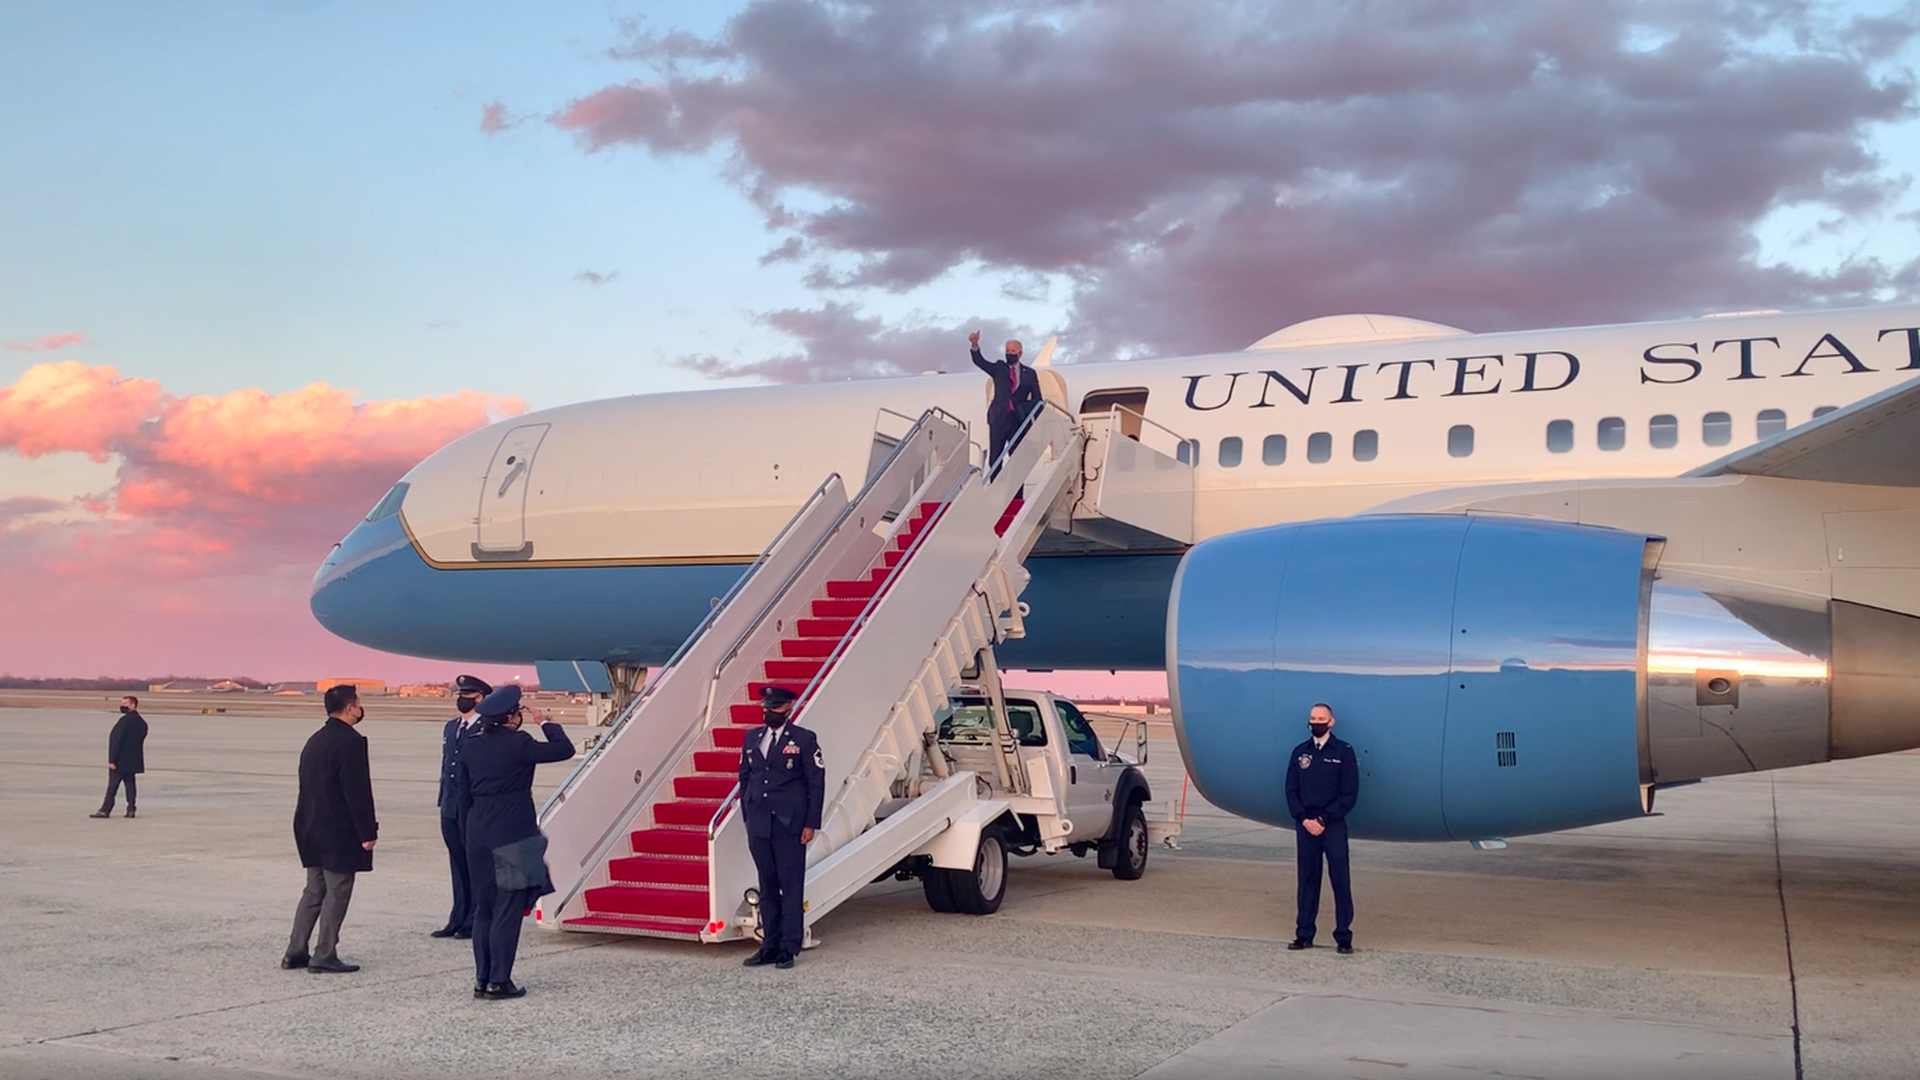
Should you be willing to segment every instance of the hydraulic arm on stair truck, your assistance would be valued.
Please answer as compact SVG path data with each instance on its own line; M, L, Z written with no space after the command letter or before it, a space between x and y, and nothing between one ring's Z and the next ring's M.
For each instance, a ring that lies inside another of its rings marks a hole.
M550 800L541 814L556 892L542 900L535 916L547 927L718 942L758 935L756 879L738 806L737 764L745 736L760 722L758 692L771 683L799 693L794 715L820 737L829 802L808 853L806 896L809 942L815 922L866 885L889 876L918 876L935 910L990 914L1004 895L1007 852L1093 851L1121 879L1140 876L1152 838L1171 841L1178 823L1146 820L1149 792L1137 767L1101 749L1076 709L1047 695L1003 694L992 648L1024 632L1025 559L1051 521L1067 522L1080 492L1086 431L1051 403L1038 409L990 479L964 424L936 409L920 417L851 500L837 475L828 478Z

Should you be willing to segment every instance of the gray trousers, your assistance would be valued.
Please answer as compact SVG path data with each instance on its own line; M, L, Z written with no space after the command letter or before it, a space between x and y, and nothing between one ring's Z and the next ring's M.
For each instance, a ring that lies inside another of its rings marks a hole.
M355 881L355 873L339 873L308 866L306 885L297 908L286 955L295 958L306 956L313 960L336 961L339 932L346 916ZM309 943L318 924L318 939L309 953Z

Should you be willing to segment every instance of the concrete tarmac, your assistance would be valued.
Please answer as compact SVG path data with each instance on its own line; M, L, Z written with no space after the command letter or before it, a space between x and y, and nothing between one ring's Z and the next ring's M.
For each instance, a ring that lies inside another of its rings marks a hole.
M1920 1077L1920 755L1901 755L1711 782L1661 793L1661 817L1515 841L1507 851L1478 853L1463 845L1354 844L1357 954L1292 953L1292 836L1226 816L1190 792L1183 850L1154 850L1145 879L1125 883L1072 856L1017 860L1002 912L987 919L932 914L914 883L873 886L819 924L821 942L792 972L740 968L745 949L527 930L516 976L532 993L518 1002L473 1002L468 944L425 936L447 916L446 860L434 808L438 726L408 721L367 721L382 831L374 872L359 878L341 952L365 969L349 976L277 969L302 876L290 839L296 753L318 718L244 715L239 700L223 716L148 714L152 726L138 819L87 820L103 790L107 709L0 709L0 1078L378 1077L382 1078L811 1076L1156 1077L1888 1077ZM1156 742L1149 770L1159 798L1179 797L1180 762L1170 742ZM542 768L542 793L566 775L559 765Z

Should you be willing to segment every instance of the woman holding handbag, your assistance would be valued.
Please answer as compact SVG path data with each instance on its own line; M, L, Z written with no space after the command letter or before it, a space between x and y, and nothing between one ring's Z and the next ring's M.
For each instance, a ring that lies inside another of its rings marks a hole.
M481 732L466 743L456 767L456 791L467 815L466 836L474 906L475 999L502 1000L526 995L511 979L523 918L539 897L554 891L544 864L545 838L540 834L531 790L537 764L568 760L576 751L561 725L547 719L537 708L521 705L521 688L510 684L488 695L477 707L482 719ZM540 726L545 738L542 742L520 728L529 720Z

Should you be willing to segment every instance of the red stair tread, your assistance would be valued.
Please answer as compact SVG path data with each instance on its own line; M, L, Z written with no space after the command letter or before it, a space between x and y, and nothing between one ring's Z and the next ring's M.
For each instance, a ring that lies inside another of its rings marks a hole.
M740 755L729 750L702 750L694 752L694 768L701 773L725 774L737 778Z
M827 618L803 618L796 620L796 631L804 638L825 638L837 641L845 636L852 627L853 621L850 617L829 617ZM830 601L815 601L814 604L817 609L822 603L839 603ZM857 610L852 614L858 614Z
M764 662L765 675L770 679L785 680L813 680L826 666L825 661L820 659L775 659Z
M729 719L732 724L741 725L757 725L763 723L763 706L757 703L737 703L729 706Z
M744 738L747 728L743 725L730 725L712 728L711 735L714 746L721 749L729 749L737 751L744 745Z
M705 885L708 881L709 865L707 859L682 859L637 856L613 859L609 863L609 875L616 884L650 884Z
M708 854L708 842L704 832L678 829L647 829L630 833L630 840L633 850L640 854L662 854L704 856Z
M653 807L655 823L663 825L708 826L720 805L721 799L709 800L677 800L658 803Z
M903 550L896 549L885 552L883 556L885 565L890 568L895 566L904 559L906 554Z
M781 651L783 656L793 658L825 659L831 654L837 642L833 640L793 638L781 641Z
M877 583L870 581L849 580L827 581L826 588L828 599L869 599L877 593Z
M733 775L697 776L684 776L673 778L674 795L680 799L697 800L723 800L731 793L738 780L737 772Z
M704 918L709 914L708 893L705 889L667 889L628 885L609 885L586 890L585 898L589 912L689 919Z
M663 936L683 937L689 940L697 940L706 923L706 919L650 919L609 915L588 915L562 921L562 926L571 929L583 929L636 930Z
M813 616L820 619L850 619L860 615L866 605L864 599L816 599L810 603ZM808 620L801 618L800 623L803 627Z

